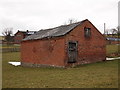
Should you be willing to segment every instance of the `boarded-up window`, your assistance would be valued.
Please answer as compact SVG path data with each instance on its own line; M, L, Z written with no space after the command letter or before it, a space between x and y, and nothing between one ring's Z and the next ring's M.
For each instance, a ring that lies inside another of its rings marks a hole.
M86 28L85 26L84 31L85 38L86 37L90 37L91 35L91 28Z

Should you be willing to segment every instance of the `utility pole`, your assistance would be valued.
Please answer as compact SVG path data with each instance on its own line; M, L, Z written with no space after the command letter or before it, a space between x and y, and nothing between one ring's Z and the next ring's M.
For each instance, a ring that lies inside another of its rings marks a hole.
M119 38L120 40L120 0L118 3L118 53L120 53L120 43L119 45L120 41Z
M120 53L120 26L118 26L118 53Z
M104 34L105 36L106 24L106 23L104 23Z

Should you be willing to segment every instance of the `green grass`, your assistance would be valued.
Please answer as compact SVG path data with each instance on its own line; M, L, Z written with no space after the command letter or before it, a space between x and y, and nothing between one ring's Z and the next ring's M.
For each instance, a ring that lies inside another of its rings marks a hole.
M59 69L61 68L31 68L18 66L18 67L13 66L7 63L10 61L19 61L20 59L20 53L18 52L14 52L12 53L3 53L3 88L117 88L118 86L118 60L112 61L101 62L92 64L82 65L79 66L75 68Z
M2 70L2 53L0 51L0 90L2 87L2 72L1 74Z
M106 48L107 54L115 53L119 53L117 52L120 51L120 45L107 45Z
M20 45L18 44L13 44L9 45L5 44L2 44L2 47L0 47L1 48L20 48Z

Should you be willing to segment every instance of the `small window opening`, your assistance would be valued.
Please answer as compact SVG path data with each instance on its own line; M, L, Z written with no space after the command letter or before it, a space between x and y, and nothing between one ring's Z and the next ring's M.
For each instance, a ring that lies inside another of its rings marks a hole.
M86 28L85 26L84 31L85 38L86 37L90 37L91 35L91 28Z

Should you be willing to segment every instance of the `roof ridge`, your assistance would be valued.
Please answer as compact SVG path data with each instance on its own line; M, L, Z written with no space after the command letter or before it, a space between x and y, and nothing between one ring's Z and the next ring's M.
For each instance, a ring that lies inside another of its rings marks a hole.
M40 39L48 37L54 37L61 36L65 35L72 30L77 26L81 24L85 21L89 19L86 19L78 22L77 22L66 25L61 25L53 28L43 29L40 30L36 33L27 37L24 39L22 40L24 41L29 40Z
M84 20L73 23L64 25L57 26L52 28L44 29L39 30L39 31L50 30L64 26L69 26L74 24L78 24L87 20L89 19L86 19Z

